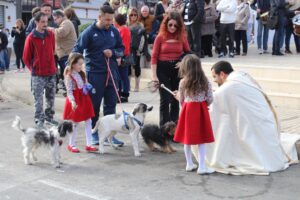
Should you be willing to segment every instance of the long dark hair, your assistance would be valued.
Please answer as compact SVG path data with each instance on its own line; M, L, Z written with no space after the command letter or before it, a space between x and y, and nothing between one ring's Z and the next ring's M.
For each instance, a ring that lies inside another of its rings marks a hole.
M82 54L78 53L71 53L68 58L68 64L65 69L64 72L64 77L69 78L71 74L73 69L73 65L77 63L79 61L77 60L83 59L84 61L84 58ZM86 80L86 74L84 70L81 70L79 73L84 83L88 82Z
M208 90L208 80L202 68L200 59L195 55L193 54L189 54L184 57L180 64L179 74L181 78L184 78L183 83L183 87L186 95L190 96L194 96L200 93L201 92L207 92Z

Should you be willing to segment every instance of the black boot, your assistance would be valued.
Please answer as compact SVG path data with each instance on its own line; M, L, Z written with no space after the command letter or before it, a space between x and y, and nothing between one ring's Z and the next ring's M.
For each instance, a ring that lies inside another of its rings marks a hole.
M129 93L121 92L121 102L124 103L128 102Z

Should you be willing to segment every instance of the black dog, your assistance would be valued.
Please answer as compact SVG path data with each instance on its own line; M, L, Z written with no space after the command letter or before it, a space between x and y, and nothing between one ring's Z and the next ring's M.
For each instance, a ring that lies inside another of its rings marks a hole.
M170 153L175 152L177 151L171 147L170 142L173 138L176 128L176 124L173 122L168 122L161 127L158 126L153 124L145 125L141 131L141 134L145 142L151 151L155 151L156 149L154 145L155 144L159 145L160 146L162 151L166 153Z

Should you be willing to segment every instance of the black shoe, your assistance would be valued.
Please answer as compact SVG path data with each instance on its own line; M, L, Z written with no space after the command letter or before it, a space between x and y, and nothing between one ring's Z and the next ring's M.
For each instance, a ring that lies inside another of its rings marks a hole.
M127 103L128 101L128 97L121 97L121 102L123 103Z
M272 54L272 55L281 56L285 55L284 54L280 52L275 52L273 53Z
M284 51L286 52L284 53L289 54L294 54L291 52L292 51L288 49Z

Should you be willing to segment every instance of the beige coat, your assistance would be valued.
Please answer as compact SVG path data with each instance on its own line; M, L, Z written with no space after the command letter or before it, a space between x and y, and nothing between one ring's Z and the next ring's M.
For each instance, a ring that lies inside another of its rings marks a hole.
M206 6L205 7L205 21L202 25L202 35L212 35L216 32L215 23L216 19L217 19L219 14L217 12L214 4L210 4Z
M59 59L70 54L77 40L76 32L73 23L68 19L64 19L60 25L59 26L59 27L54 30L55 34L56 48L56 53Z
M250 12L249 5L244 3L240 3L242 4L238 5L236 17L235 28L235 30L247 30L248 25L248 21L250 17Z

